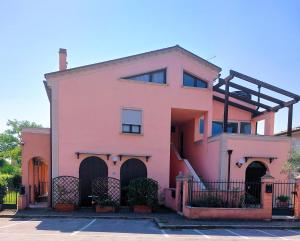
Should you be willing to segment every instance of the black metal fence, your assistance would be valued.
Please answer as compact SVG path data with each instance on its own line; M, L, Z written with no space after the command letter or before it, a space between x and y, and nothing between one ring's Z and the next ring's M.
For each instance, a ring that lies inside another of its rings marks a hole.
M273 184L273 188L272 209L272 214L275 215L280 215L293 216L294 214L294 209L296 190L296 186L294 181L284 180L286 181L275 181Z
M259 182L228 181L209 181L199 182L192 179L188 183L188 205L195 207L233 208L257 208L261 207L261 183Z

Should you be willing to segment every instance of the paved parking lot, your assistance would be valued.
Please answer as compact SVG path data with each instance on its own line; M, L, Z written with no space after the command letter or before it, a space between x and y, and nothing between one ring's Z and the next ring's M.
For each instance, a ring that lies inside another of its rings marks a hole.
M35 219L0 218L0 240L15 241L38 241L43 240L47 241L60 240L69 240L76 241L87 240L91 241L98 240L120 241L118 240L133 241L137 240L142 241L150 240L152 241L165 240L296 240L300 241L300 230L276 230L258 229L254 230L250 229L224 229L202 230L195 229L177 230L160 229L150 220L137 220L115 219L70 219L66 218L60 219L53 218Z

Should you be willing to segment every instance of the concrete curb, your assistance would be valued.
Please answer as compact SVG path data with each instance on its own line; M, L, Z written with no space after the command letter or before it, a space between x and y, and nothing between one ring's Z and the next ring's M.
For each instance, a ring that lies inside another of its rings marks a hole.
M219 225L215 224L211 224L205 225L207 224L201 225L167 225L159 223L157 223L158 227L161 229L300 229L300 224L298 225L288 225L290 226L283 225L239 225L221 224Z
M179 224L173 225L162 222L159 218L148 216L133 217L124 215L125 216L112 216L108 215L104 216L93 215L85 216L57 214L57 215L34 215L19 214L15 215L11 214L0 214L0 218L24 218L28 219L51 218L65 218L78 219L82 218L87 219L113 219L136 220L151 220L156 224L158 228L163 229L222 229L300 229L300 222L293 220L286 221L287 225L280 225L272 224L272 221L266 222L266 225L260 224L262 225L248 224L190 224Z

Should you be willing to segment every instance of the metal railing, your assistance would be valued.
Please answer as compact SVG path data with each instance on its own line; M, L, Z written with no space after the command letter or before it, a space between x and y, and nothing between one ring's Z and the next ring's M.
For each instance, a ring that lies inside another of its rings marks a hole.
M261 199L261 182L228 181L203 181L204 187L197 181L191 179L188 183L188 205L194 207L202 207L225 208L260 208Z

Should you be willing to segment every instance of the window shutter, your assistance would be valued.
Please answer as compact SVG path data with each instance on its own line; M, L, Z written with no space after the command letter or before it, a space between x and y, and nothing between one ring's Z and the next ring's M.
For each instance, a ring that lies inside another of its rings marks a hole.
M125 124L137 125L141 125L142 121L142 112L140 110L136 110L124 109L122 112L122 123Z

